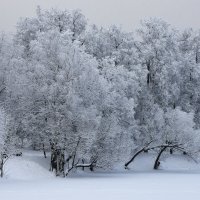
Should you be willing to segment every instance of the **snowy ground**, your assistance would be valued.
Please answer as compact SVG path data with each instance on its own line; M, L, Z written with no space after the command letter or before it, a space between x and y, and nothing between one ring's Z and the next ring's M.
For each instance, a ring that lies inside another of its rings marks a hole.
M196 200L200 200L200 165L198 165L178 156L174 156L165 160L161 164L161 170L155 171L151 170L152 166L151 156L145 156L138 158L134 164L133 170L109 173L87 173L79 172L79 176L64 178L56 178L48 170L49 167L48 162L43 159L42 154L37 152L25 152L22 157L18 157L14 158L7 163L6 170L6 177L0 180L0 199L9 200L36 200L62 200L66 199L77 200L145 200L170 200L184 200L189 199Z

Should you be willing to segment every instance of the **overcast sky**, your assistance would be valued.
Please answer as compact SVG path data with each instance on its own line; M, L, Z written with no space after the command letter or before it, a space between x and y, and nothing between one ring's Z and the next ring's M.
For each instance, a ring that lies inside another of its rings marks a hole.
M182 29L191 27L195 29L200 29L200 0L0 0L0 31L14 31L17 20L21 17L29 17L35 15L35 10L37 5L40 5L42 9L47 9L53 7L64 9L81 9L88 19L90 23L94 23L100 25L107 26L111 24L116 24L121 25L126 30L134 30L138 25L140 20L145 18L152 17L158 17L162 18L174 26Z

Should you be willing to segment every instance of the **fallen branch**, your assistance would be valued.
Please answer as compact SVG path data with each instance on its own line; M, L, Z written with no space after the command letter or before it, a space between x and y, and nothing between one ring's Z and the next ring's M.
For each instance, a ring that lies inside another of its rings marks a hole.
M84 168L82 167L86 168L84 167L89 168L90 168L91 171L93 171L94 166L95 166L97 161L95 160L94 160L90 163L84 163L86 164L80 163L79 164L80 160L80 158L78 161L67 170L66 175L67 176L71 170L79 168Z

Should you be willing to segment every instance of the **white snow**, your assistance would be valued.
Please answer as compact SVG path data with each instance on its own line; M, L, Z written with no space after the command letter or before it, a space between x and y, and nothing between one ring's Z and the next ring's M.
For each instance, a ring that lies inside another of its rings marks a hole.
M13 156L12 159L9 160L5 167L5 173L6 179L21 180L22 180L43 179L53 177L53 174L48 171L49 167L49 159L45 160L44 159L41 152L37 152L27 151L29 152L24 152L22 157L17 157Z
M0 199L9 200L65 200L69 199L74 200L142 200L180 200L186 200L190 199L195 200L200 200L200 168L199 164L195 164L183 157L177 156L173 156L166 159L161 162L161 170L155 171L151 170L152 166L152 159L153 155L147 155L141 156L135 160L132 166L130 166L132 170L124 171L126 170L117 171L109 173L97 172L93 173L80 171L77 176L72 176L65 178L56 178L52 173L48 171L49 164L49 160L44 159L41 152L25 152L22 157L15 157L8 162L6 166L6 177L0 180Z

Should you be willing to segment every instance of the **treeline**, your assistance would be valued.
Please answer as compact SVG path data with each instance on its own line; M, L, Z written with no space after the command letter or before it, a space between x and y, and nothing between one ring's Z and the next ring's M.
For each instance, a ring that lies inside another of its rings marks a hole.
M38 7L36 17L23 19L19 21L16 27L16 32L13 36L1 35L0 42L0 98L2 114L1 148L1 161L7 159L16 149L29 145L36 150L43 150L46 157L46 151L51 151L51 170L56 169L57 175L61 174L65 175L78 168L89 168L93 170L97 168L110 169L114 167L116 163L126 163L126 168L134 159L135 153L153 150L157 149L158 155L154 168L158 168L161 154L167 151L171 153L179 151L193 158L198 158L200 147L199 139L200 113L200 33L190 29L183 31L175 30L168 24L160 19L151 19L142 22L140 28L133 33L126 32L114 25L107 29L88 24L84 15L79 11L58 10L54 9L43 11Z

